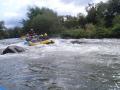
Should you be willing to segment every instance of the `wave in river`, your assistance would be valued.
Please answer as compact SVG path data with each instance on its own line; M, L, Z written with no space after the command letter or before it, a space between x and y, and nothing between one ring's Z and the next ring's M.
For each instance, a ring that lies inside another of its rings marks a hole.
M0 49L2 50L6 47L10 45L15 45L20 46L26 49L26 51L22 53L0 55L0 80L1 86L5 87L9 90L61 90L97 90L95 89L104 90L119 90L120 88L120 59L120 40L118 39L52 39L56 42L55 43L50 45L46 45L28 46L24 44L24 40L16 39L8 39L4 40L0 40Z

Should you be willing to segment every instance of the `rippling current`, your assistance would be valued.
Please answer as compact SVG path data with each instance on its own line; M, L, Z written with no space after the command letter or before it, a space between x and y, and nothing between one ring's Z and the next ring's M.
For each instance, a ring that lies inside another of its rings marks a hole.
M8 39L4 40L0 40L0 53L5 48L10 45L17 45L22 47L26 49L26 51L22 53L16 54L12 54L0 55L0 87L4 87L7 90L120 90L120 40L118 39L53 39L55 42L55 44L48 45L44 45L30 46L24 45L24 41L19 39ZM73 42L75 43L70 43Z

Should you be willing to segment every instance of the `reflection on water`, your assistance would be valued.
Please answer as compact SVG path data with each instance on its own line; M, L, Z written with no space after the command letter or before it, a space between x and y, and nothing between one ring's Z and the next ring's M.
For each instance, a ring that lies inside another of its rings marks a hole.
M71 44L71 40L56 40L57 43L53 45L44 46L26 47L27 51L23 53L19 54L13 54L1 55L0 58L0 86L4 87L8 90L120 90L120 49L119 40L95 40L81 39L77 41L84 42L86 43L75 44L77 43Z

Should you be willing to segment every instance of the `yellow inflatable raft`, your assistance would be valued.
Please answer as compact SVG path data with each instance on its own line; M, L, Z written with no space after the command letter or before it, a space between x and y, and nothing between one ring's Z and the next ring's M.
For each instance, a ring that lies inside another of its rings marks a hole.
M51 40L43 40L45 41L35 42L35 43L30 41L28 42L29 46L33 46L41 44L53 44L55 42Z
M21 36L20 39L25 40L26 36Z

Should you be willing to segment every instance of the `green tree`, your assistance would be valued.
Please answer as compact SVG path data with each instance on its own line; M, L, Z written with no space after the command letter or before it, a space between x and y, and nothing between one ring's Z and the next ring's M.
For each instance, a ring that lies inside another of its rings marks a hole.
M118 24L114 25L114 27L112 29L112 37L116 38L120 38L120 24Z
M116 24L120 24L120 15L116 15L113 20L113 24L116 25Z
M0 21L0 39L3 39L5 37L5 33L4 28L5 30L4 22L2 21Z
M85 29L85 26L87 22L85 15L84 15L80 13L79 13L77 17L78 17L78 22L80 27Z
M38 15L32 19L30 27L31 26L37 33L41 33L50 32L48 33L53 32L55 31L55 28L58 23L57 17L53 15L48 14L44 14L40 15L41 14Z
M78 26L78 21L76 17L73 17L69 15L65 16L64 27L65 25L65 27L70 29L71 28L77 28Z
M97 22L96 25L100 27L105 27L105 19L104 21L105 17L105 13L107 9L107 7L106 3L101 2L97 4L96 3L96 8L97 12L96 10L97 15L96 18L97 18Z
M56 31L57 33L57 30L60 30L60 24L59 19L56 13L51 10L47 8L41 8L41 9L37 7L33 8L30 8L27 14L28 19L24 20L23 21L23 29L26 31L23 31L27 33L32 27L35 31L35 32L40 33L46 32L49 33L54 33Z
M106 26L109 27L111 27L113 24L113 20L116 15L120 15L120 0L109 0L107 3L107 9L105 15Z
M88 4L88 7L86 7L87 14L86 18L88 23L96 24L97 22L97 13L96 6L93 4Z
M4 23L3 21L0 21L0 29L4 29L5 28Z

